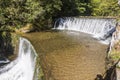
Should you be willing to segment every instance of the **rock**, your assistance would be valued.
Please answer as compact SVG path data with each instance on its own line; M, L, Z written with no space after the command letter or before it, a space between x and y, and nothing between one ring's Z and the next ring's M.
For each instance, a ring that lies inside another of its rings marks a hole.
M110 51L109 49L110 53L112 49L115 48L119 48L120 46L119 42L120 44L120 24L117 24L116 31L113 33L111 42L110 47ZM117 46L116 47L116 45L117 45Z
M11 61L6 58L2 58L2 60L0 60L0 64L5 63L9 63Z
M18 30L15 31L17 32L24 33L28 33L34 30L33 26L31 25L33 24L27 24Z
M117 74L117 80L120 80L120 69L117 68L116 72Z
M116 31L113 33L111 42L110 46L109 55L114 61L119 59L120 57L120 23L118 23L116 27ZM120 62L118 62L117 67L118 67L116 71L117 73L116 72L117 76L117 80L120 80Z
M120 67L120 61L117 66Z

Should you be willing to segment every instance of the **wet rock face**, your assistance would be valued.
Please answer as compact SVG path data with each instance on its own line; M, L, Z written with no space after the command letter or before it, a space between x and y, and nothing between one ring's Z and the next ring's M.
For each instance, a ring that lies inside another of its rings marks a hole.
M111 49L120 50L120 23L118 23L116 27L116 31L113 33L111 42L110 47L110 52L113 50Z
M118 23L116 27L116 31L113 33L111 42L110 46L109 55L112 59L114 61L118 61L116 60L120 59L120 23ZM118 67L120 67L120 61L118 64Z
M0 32L0 57L4 57L2 58L6 57L4 58L10 58L11 57L12 59L12 55L16 55L18 51L17 49L18 47L18 40L19 42L18 38L20 38L15 34L9 32L3 31L4 32Z
M115 32L112 34L112 39L110 45L109 54L109 58L114 62L112 63L111 61L111 65L114 65L112 64L120 59L120 22L118 23L117 23ZM117 77L117 80L120 80L120 74L119 76L120 72L120 62L118 62L117 65L116 73ZM120 4L120 1L119 2Z
M13 40L11 39L11 34L7 32L0 32L0 53L1 55L6 55L12 53L13 50L12 50L13 48L12 49L11 40ZM9 51L7 52L7 51ZM8 52L10 52L8 53Z

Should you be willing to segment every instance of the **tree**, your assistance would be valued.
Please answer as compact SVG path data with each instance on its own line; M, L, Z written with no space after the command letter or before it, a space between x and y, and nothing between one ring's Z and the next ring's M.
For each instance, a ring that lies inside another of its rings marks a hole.
M92 2L91 2L93 6L93 11L92 15L97 16L119 16L120 14L120 8L118 4L118 1L116 0L92 0Z
M44 30L52 27L54 17L56 17L59 13L60 10L61 12L61 8L62 4L61 0L40 0L41 4L40 4L43 9L43 13L42 16L40 15L35 19L34 24L34 25L37 30L42 30L40 29Z
M0 23L1 29L8 29L12 27L16 28L20 28L21 27L27 23L32 23L36 17L42 13L42 7L40 5L40 1L38 0L0 0L0 14L1 12L0 19Z
M92 7L90 3L90 0L61 0L62 2L62 6L60 14L62 14L59 16L80 16L80 15L82 16L87 15L85 16L90 15L91 15L91 11L92 13L91 9Z
M118 3L117 5L118 1L116 0L0 0L0 27L1 25L0 30L10 30L15 28L19 28L18 29L29 23L30 24L37 30L44 30L52 27L53 25L53 23L56 18L63 17L80 16L92 16L90 15L97 16L119 16L120 14L120 9Z

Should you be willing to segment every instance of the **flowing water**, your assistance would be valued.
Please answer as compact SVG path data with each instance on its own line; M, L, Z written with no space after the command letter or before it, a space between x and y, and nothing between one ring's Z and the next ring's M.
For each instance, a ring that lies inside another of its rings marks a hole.
M25 38L20 38L19 51L17 59L16 59L8 64L4 66L3 65L0 69L0 80L33 80L34 70L35 67L36 53L34 49L28 40L24 39Z
M116 21L115 19L109 19L105 18L107 19L103 18L105 19L100 18L102 19L94 18L77 18L68 17L64 18L59 18L55 23L54 29L55 27L55 29L64 30L70 30L83 32L95 35L97 37L106 38L115 31Z

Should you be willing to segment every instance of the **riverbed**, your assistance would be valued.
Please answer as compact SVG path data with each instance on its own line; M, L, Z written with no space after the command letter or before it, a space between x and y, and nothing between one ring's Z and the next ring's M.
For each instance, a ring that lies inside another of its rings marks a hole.
M24 34L23 36L30 40L32 44L37 52L38 56L39 59L40 57L40 62L45 76L44 76L46 80L93 80L96 78L97 74L99 74L103 75L105 71L105 57L106 59L108 45L103 44L101 43L96 39L91 36L91 35L79 32L67 31L50 31L46 32L40 32Z

